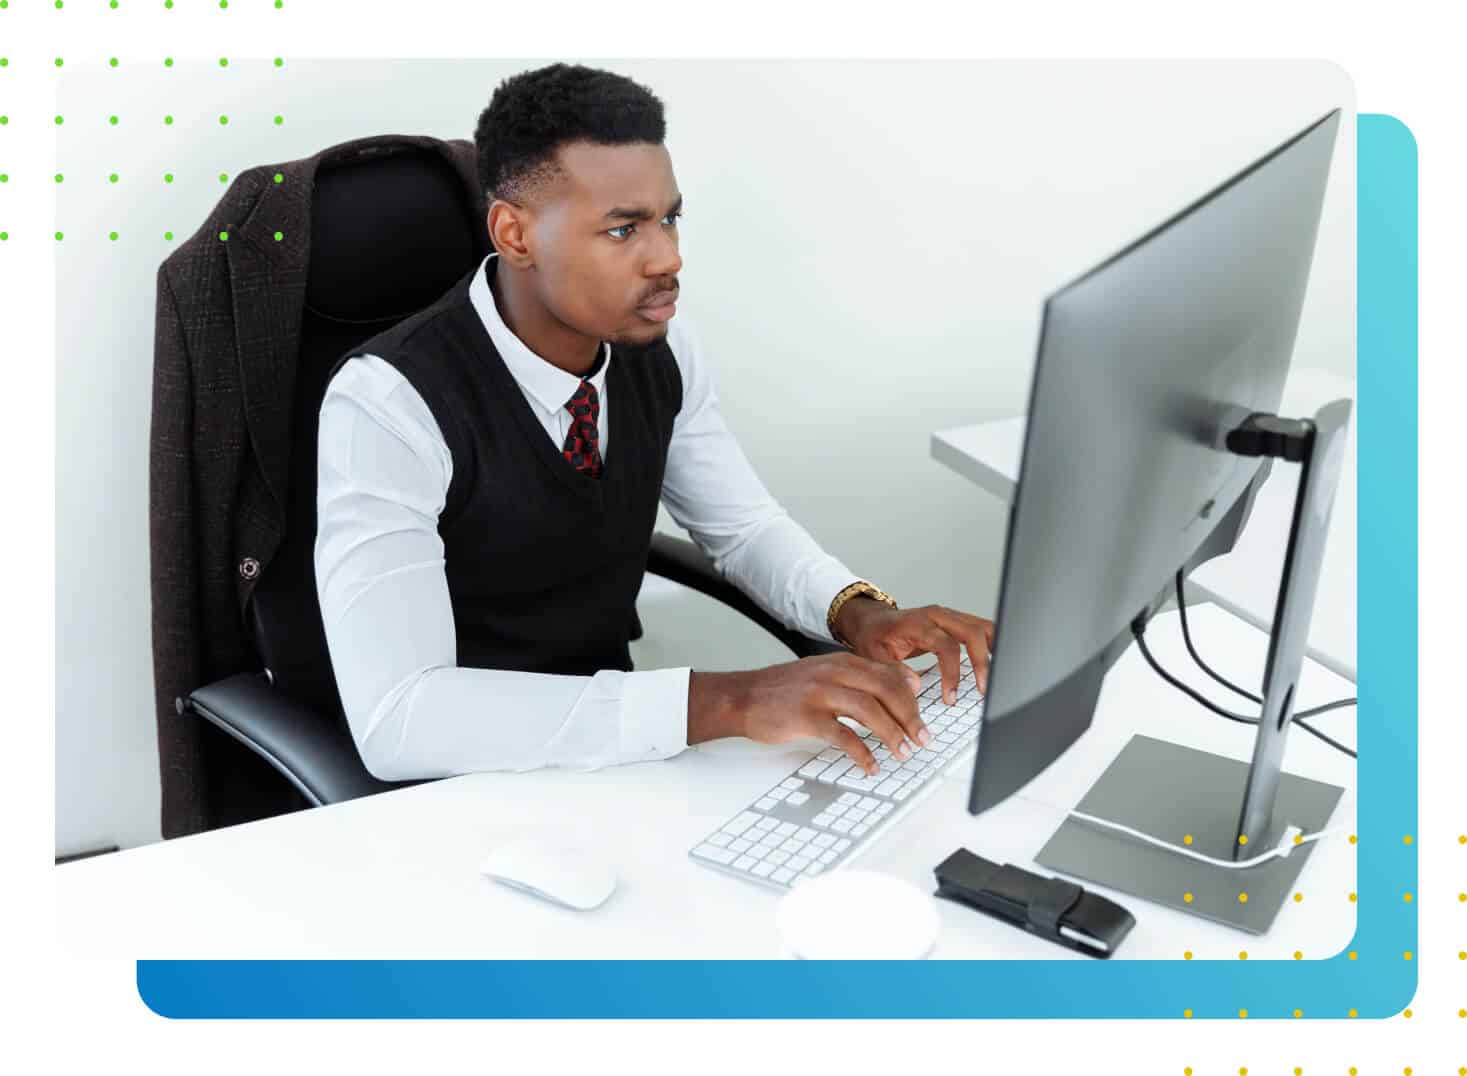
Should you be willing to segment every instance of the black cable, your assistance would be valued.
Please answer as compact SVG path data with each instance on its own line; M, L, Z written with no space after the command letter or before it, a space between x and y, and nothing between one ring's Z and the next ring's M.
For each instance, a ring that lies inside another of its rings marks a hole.
M1178 571L1175 578L1175 590L1183 637L1187 649L1196 664L1210 677L1224 686L1256 703L1262 704L1262 698L1238 686L1211 668L1202 658L1194 646L1190 634L1183 585L1183 573ZM1302 711L1296 712L1295 719L1314 716L1337 709L1358 704L1356 697L1338 700Z
M1255 703L1262 704L1262 698L1238 686L1211 668L1202 658L1195 648L1190 635L1183 585L1183 573L1180 569L1175 575L1175 585L1176 597L1183 637L1187 649L1194 661L1208 676L1229 689Z
M1162 668L1151 653L1143 638L1144 630L1139 618L1131 624L1133 635L1144 658L1156 673L1169 684L1186 694L1205 708L1219 716L1238 723L1257 725L1260 719L1234 713L1212 702L1195 689L1174 677ZM1355 751L1328 736L1300 719L1303 715L1296 715L1291 722L1324 742L1352 758L1359 758ZM1347 704L1342 702L1329 704L1324 708L1333 708ZM1305 713L1316 713L1317 709Z

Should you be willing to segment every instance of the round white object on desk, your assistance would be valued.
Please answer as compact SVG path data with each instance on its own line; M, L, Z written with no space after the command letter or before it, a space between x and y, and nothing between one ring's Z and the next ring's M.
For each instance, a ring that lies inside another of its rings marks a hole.
M870 871L838 870L799 882L782 900L776 913L782 956L797 959L922 959L930 953L937 939L939 920L934 898L911 883L893 876ZM882 929L872 930L872 924L882 924Z

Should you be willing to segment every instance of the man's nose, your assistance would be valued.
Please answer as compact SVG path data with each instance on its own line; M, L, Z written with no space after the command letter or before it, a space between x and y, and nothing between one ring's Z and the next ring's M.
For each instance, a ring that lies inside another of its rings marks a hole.
M683 263L679 253L677 238L663 230L659 239L654 245L645 270L647 276L651 277L675 275L681 270Z

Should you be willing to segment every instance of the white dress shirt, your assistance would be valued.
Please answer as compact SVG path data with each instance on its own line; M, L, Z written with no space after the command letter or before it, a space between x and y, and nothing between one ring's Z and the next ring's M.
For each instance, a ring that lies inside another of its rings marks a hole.
M604 670L590 677L457 667L455 628L438 525L452 473L452 456L427 405L406 379L380 356L362 355L345 364L328 386L320 412L318 511L315 569L326 638L347 720L367 768L381 779L431 778L484 770L522 770L555 765L582 769L673 756L687 747L688 668L636 671ZM764 488L720 414L709 363L685 314L669 322L668 341L683 380L683 405L673 424L661 500L723 575L784 624L818 638L831 639L824 620L830 603L857 576L818 546ZM485 277L486 257L471 283L469 297L506 365L556 447L562 446L572 417L564 407L581 381L536 355L505 326ZM604 360L592 381L600 395L599 442L604 457L614 450L605 393L611 346L603 344Z

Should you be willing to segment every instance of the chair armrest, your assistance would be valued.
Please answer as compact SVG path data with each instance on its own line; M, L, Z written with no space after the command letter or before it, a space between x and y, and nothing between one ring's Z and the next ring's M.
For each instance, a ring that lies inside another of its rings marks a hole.
M374 777L364 765L349 731L336 721L300 703L273 687L262 674L242 673L197 689L178 703L180 711L189 708L260 755L292 783L314 807L344 801L420 782L385 782Z
M798 657L845 651L844 647L830 641L814 638L788 628L761 608L739 589L716 573L709 559L693 542L661 533L653 533L647 571L700 592L739 612L774 636Z

